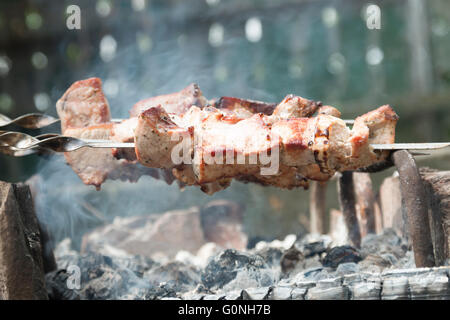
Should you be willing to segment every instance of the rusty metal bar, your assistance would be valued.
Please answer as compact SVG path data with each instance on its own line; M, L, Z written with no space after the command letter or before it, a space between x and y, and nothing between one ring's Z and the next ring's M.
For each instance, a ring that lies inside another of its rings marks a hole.
M347 228L348 234L349 239L353 246L360 249L361 240L361 236L355 205L355 198L353 178L353 172L347 171L342 173L342 174L338 181L338 189L339 199L341 210L344 216L345 223Z
M310 202L310 232L313 233L326 234L326 225L325 227L326 219L326 197L327 183L325 182L311 181Z
M428 204L426 196L426 192L419 172L413 157L407 150L400 150L393 153L391 157L399 173L401 194L407 215L407 219L409 234L412 240L416 267L431 267L435 266L434 253L430 229L428 214Z

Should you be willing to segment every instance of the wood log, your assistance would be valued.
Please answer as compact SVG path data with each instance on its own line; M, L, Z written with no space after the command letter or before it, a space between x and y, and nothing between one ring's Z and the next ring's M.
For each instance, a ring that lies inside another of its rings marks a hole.
M310 233L316 233L323 234L327 233L326 226L325 227L326 219L326 197L327 183L323 182L311 181L310 198Z
M372 181L369 173L363 173L353 172L353 178L356 201L356 209L360 227L361 237L363 237L370 233L376 233L375 210L374 204L375 200L374 194L372 188Z
M329 233L335 245L344 245L348 243L348 234L343 215L341 211L335 209L331 209L330 214L330 231Z
M447 259L450 259L450 187L450 171L434 171L427 169L423 169L421 172L421 176L423 180L428 197L427 198L429 202L431 231L434 247L435 260L437 265L443 265Z
M360 248L361 240L361 235L359 227L359 223L357 217L355 205L355 197L353 179L353 172L347 171L342 173L342 176L338 180L338 189L339 201L344 218L345 222L348 232L348 236L351 244L357 248Z
M379 200L380 205L381 213L383 221L383 228L391 228L395 230L399 236L403 234L402 202L402 199L400 189L400 183L399 179L398 174L394 174L392 177L385 178L380 187L379 193L380 201Z
M30 191L27 186L0 182L0 299L48 299L45 285L39 227L37 219L35 214Z
M400 150L394 152L391 156L399 173L401 195L407 215L407 219L404 219L404 223L408 228L413 248L416 267L431 267L435 265L434 252L428 216L428 207L427 194L421 177L412 155L407 150Z

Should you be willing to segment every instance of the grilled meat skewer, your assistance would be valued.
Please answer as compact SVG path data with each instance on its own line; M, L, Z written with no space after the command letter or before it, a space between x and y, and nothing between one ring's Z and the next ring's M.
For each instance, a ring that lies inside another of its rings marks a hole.
M84 182L99 187L107 179L118 179L136 181L141 175L146 174L165 179L169 184L176 178L180 185L199 185L206 193L213 193L228 186L233 178L243 181L255 182L289 188L301 186L307 187L307 179L326 181L337 170L356 168L384 160L385 153L375 153L370 148L369 143L393 143L394 130L397 117L390 107L385 106L357 119L352 130L347 129L337 109L296 96L289 95L278 105L236 98L224 97L217 101L208 101L196 85L191 85L177 93L151 98L138 102L131 110L131 118L118 123L112 123L108 103L101 89L101 81L97 77L74 83L57 103L57 110L61 120L63 135L90 140L109 140L119 142L135 142L135 149L82 149L65 154L67 161ZM277 148L280 152L279 172L272 175L261 175L262 163L244 164L209 165L203 161L204 156L229 152L248 160L252 154L269 153ZM192 164L174 164L169 162L173 147L180 141L171 141L175 132L194 138L201 137L201 144L192 143L188 148ZM267 138L273 134L281 138L279 142ZM225 141L227 137L233 137L229 146ZM318 116L310 118L316 111Z

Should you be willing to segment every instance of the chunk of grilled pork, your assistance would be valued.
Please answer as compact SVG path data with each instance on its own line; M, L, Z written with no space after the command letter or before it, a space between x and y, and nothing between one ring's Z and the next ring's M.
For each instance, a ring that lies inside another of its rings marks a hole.
M85 139L96 139L121 141L123 137L128 135L133 141L134 128L137 124L137 118L131 119L118 124L110 122L111 118L109 106L101 88L101 81L98 77L75 82L65 93L56 105L58 114L61 120L62 135ZM98 190L106 179L118 180L117 179L133 182L137 181L143 175L149 175L155 178L164 180L170 184L175 180L170 170L163 170L145 167L136 162L134 149L122 149L130 158L134 157L134 161L118 159L114 156L110 149L98 149L84 148L76 151L65 153L66 161L85 184L95 186Z
M395 127L398 117L390 106L386 105L357 118L351 131L346 125L344 121L327 113L336 114L335 109L331 107L325 109L314 118L295 118L281 119L273 112L272 116L267 116L260 113L244 119L222 112L218 109L211 107L203 108L191 107L183 119L171 117L161 106L151 108L140 114L135 132L135 143L137 160L146 166L171 169L176 177L189 185L209 183L234 178L260 182L286 188L305 186L308 179L323 181L328 180L337 171L355 170L385 160L387 152L375 152L370 148L370 143L393 143L395 138ZM277 171L272 174L263 174L261 168L267 167L267 156L273 156L277 151L279 155ZM183 154L180 162L180 150Z

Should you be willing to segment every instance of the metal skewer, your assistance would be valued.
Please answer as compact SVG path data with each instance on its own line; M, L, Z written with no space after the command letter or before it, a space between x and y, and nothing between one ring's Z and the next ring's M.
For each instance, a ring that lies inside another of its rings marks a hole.
M14 119L10 119L10 118L0 113L0 128L9 126L13 124L27 129L39 129L47 127L60 121L60 119L52 116L43 114L35 113L26 114L21 116ZM115 118L117 119L111 119L111 122L119 123L126 119L121 119ZM353 124L355 120L342 120L347 124Z
M124 143L107 140L83 139L55 134L45 134L34 137L25 133L17 132L10 132L0 131L0 144L1 150L5 150L6 147L16 151L21 151L37 149L45 149L57 152L68 152L75 151L83 147L100 148L133 148L135 147L134 143ZM432 150L444 148L450 146L450 142L440 142L436 143L405 143L383 144L372 144L371 147L375 150Z
M31 114L26 114L18 117L14 119L10 119L10 118L0 113L0 128L9 126L13 124L27 129L39 129L47 127L60 121L60 119L49 115L36 113L29 113ZM117 123L123 121L123 119L111 119L111 122L115 122Z

